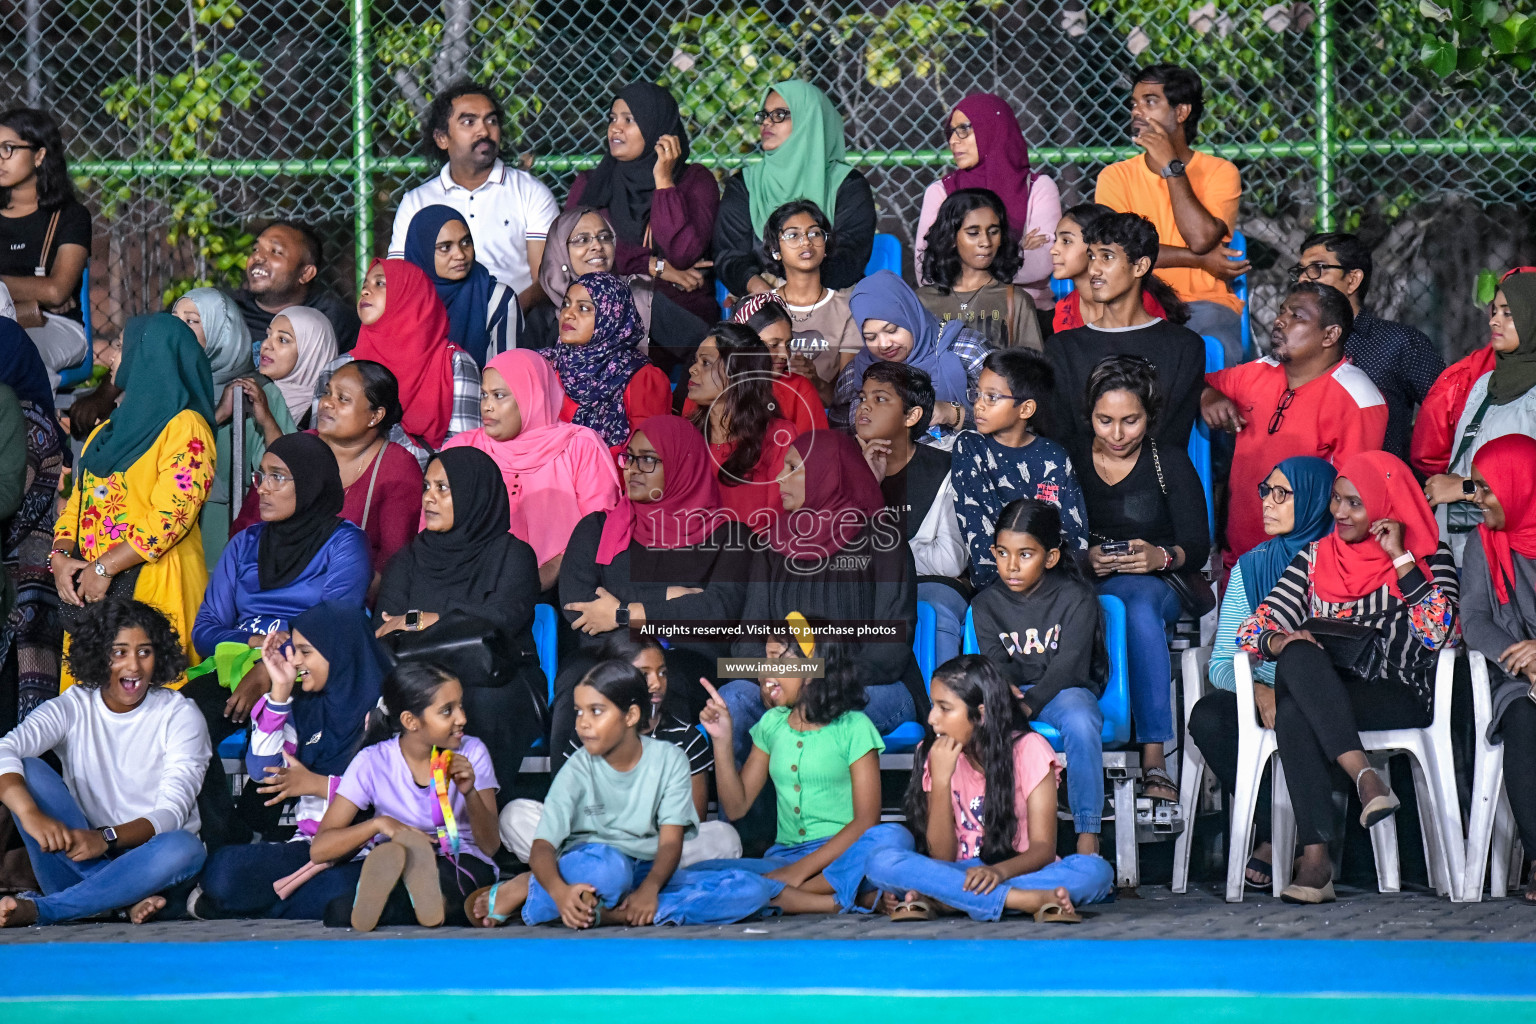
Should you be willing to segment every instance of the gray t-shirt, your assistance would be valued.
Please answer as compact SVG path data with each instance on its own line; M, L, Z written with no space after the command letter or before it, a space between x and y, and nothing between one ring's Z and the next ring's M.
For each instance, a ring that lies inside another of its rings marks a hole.
M584 843L601 843L639 860L655 860L661 825L684 825L686 839L697 834L698 817L693 806L688 756L671 742L641 736L642 752L639 762L629 772L618 772L605 761L582 749L569 759L553 779L534 838L548 841L561 854Z

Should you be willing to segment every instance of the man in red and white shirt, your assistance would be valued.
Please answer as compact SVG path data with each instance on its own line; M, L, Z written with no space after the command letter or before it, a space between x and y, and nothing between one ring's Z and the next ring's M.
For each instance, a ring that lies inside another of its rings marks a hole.
M1228 565L1265 539L1258 486L1279 462L1294 456L1316 456L1337 465L1354 453L1381 449L1389 416L1385 399L1366 374L1345 359L1345 345L1354 319L1348 298L1331 286L1303 280L1291 288L1274 323L1269 357L1206 375L1207 388L1202 397L1202 415L1210 427L1232 430L1237 434L1229 481L1226 560Z

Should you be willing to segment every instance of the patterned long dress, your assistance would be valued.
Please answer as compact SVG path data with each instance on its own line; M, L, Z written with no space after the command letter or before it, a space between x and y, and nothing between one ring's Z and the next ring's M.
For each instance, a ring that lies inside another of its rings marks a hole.
M4 622L0 622L0 662L5 659L13 645L17 653L18 680L17 721L59 691L62 632L58 614L59 600L48 560L52 538L55 497L63 465L64 441L61 429L51 417L28 400L20 400L26 430L26 476L24 497L18 510L0 526L0 557L16 591L17 602Z

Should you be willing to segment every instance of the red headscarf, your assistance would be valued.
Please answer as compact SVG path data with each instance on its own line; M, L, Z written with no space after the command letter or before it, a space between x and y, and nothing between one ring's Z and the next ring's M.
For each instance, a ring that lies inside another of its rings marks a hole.
M402 425L408 435L425 441L434 451L441 448L448 433L453 398L452 352L459 347L450 342L448 314L432 283L420 268L402 259L375 260L369 269L382 265L386 281L385 310L377 323L361 326L353 357L375 361L386 367L396 376L403 413Z
M1536 558L1536 440L1526 435L1513 434L1500 437L1484 444L1473 457L1473 465L1483 476L1504 510L1506 524L1499 531L1480 524L1478 531L1499 604L1508 604L1508 583L1516 579L1511 551L1527 558Z
M1386 452L1373 451L1354 454L1339 467L1338 479L1347 479L1361 495L1369 521L1391 519L1404 525L1404 544L1427 579L1431 574L1425 559L1439 548L1438 525L1410 468L1398 458ZM1359 600L1387 584L1394 596L1402 597L1392 560L1372 535L1353 545L1340 539L1336 529L1318 543L1312 576L1314 592L1328 602L1341 603Z
M639 424L634 433L644 433L663 465L662 495L653 502L638 503L625 496L607 516L597 554L597 563L607 565L633 541L651 549L670 549L703 543L719 519L720 494L713 462L701 432L683 417L669 414L650 417Z
M951 172L942 179L947 194L966 188L985 188L994 192L1003 200L1008 216L1010 234L1017 240L1024 237L1031 189L1037 175L1031 171L1027 145L1014 112L1005 100L991 93L975 93L964 98L955 109L968 117L973 128L978 154L978 163L970 168ZM953 111L945 124L953 120Z
M800 434L790 445L804 460L805 499L801 508L777 520L769 542L780 555L804 559L831 557L852 542L884 504L883 494L855 439L838 431L825 429Z

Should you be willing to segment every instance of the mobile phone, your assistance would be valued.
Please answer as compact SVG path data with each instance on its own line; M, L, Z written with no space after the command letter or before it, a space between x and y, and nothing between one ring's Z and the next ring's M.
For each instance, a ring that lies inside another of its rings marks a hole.
M1100 547L1102 553L1107 554L1129 554L1129 541L1117 541L1105 542Z

